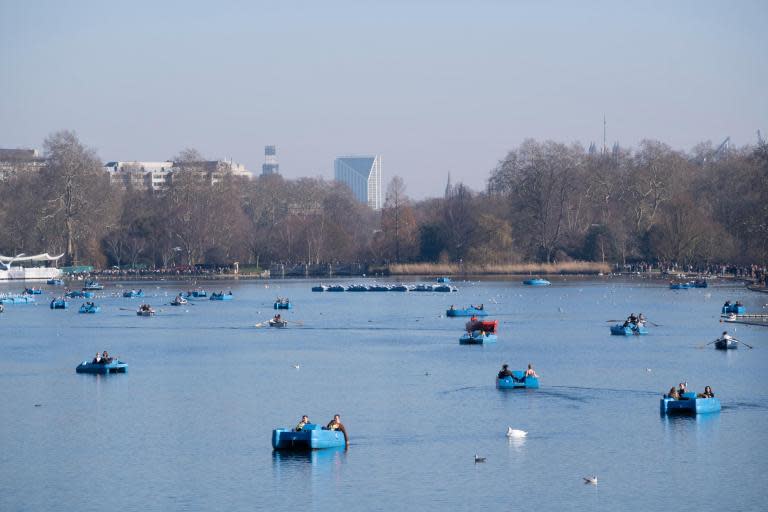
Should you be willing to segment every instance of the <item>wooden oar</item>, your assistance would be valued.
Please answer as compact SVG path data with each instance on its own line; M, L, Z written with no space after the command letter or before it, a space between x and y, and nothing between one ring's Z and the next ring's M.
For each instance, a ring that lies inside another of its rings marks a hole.
M754 347L748 344L743 342L743 341L733 338L732 339L733 341L739 343L741 343L747 346L748 348L753 349Z
M696 348L698 349L702 349L707 346L717 342L720 339L716 339L708 343L702 345L698 345Z

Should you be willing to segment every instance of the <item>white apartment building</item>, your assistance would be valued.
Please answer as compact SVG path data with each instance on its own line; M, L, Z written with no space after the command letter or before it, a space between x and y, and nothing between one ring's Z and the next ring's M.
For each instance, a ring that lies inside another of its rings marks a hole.
M357 199L374 210L379 210L383 207L382 193L382 167L381 156L367 155L369 156L348 156L335 158L334 167L335 180L347 184Z

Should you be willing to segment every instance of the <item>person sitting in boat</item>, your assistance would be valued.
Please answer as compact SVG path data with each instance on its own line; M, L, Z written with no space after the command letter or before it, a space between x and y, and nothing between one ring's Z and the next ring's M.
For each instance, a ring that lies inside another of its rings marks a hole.
M101 355L98 351L92 361L93 364L101 364Z
M113 358L109 356L108 352L105 350L104 350L101 357L102 361L104 364L108 364L112 362L113 360Z
M452 304L449 309L450 311L454 311L455 310L455 306Z
M637 325L640 326L644 326L645 322L646 324L646 319L643 313L640 313L637 318Z
M273 319L273 322L278 323L279 323L283 320L281 320L281 316L280 314L276 314Z
M723 331L721 338L723 340L727 341L733 339L731 335L727 333L729 332L727 331Z
M704 392L697 395L697 398L713 398L714 394L710 386L705 386L705 388Z
M300 422L296 425L295 430L296 432L303 430L303 429L307 424L311 423L307 415L303 415Z
M668 398L677 400L681 398L676 388L673 386L670 390L667 395Z
M679 385L678 390L678 394L680 398L683 398L685 393L687 392L687 383L683 382L682 381Z
M731 306L731 302L730 300L726 300L725 304L724 302L724 307L726 307L726 308L730 306Z
M343 424L341 423L339 414L336 414L330 422L326 425L326 430L337 431L335 430L341 431L344 435L345 439L345 443L348 447L348 436L345 428Z
M743 305L740 301L736 301L735 305L738 309L738 307L742 307Z
M532 366L533 365L529 363L528 366L527 371L526 369L525 376L527 377L529 376L534 378L538 378L538 376Z
M498 373L497 377L498 379L502 379L508 377L513 376L513 372L508 369L508 364L503 364L501 369Z
M479 310L483 310L484 308L484 304L480 304L479 306L476 306L476 309Z

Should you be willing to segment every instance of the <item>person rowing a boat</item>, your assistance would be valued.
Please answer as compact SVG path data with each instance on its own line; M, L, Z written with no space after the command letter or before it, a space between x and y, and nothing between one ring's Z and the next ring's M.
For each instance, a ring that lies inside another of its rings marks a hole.
M513 372L508 369L508 364L503 364L501 369L498 373L497 379L503 379L507 377L513 376Z
M733 338L729 333L728 335L728 331L723 331L721 338L722 340L726 341L726 343Z

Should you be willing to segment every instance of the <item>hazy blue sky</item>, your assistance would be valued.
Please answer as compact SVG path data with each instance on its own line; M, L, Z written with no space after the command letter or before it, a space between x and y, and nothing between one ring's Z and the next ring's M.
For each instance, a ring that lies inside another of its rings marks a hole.
M331 176L335 155L381 153L386 182L395 173L404 177L411 196L441 195L447 173L479 189L498 160L527 137L587 143L602 141L602 116L608 116L608 139L632 147L644 138L656 138L684 150L704 139L719 143L729 134L737 145L755 143L757 129L768 130L768 1L583 2L571 1L398 1L144 2L0 1L0 147L40 147L47 133L71 128L105 160L163 160L190 146L211 158L234 158L260 173L264 144L276 144L284 176Z

